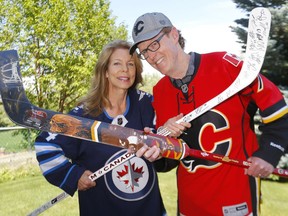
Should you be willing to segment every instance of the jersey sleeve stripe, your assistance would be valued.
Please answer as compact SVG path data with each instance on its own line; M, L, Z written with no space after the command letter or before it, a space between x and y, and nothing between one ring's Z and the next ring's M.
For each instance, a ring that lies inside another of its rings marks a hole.
M48 150L53 150L57 149L58 150L62 150L62 148L58 145L53 143L39 142L35 142L34 144L35 148L39 149L39 150L43 149Z
M286 106L274 113L266 117L262 117L262 122L266 124L267 123L273 122L274 121L278 119L287 114L288 114L288 107L286 104Z
M62 148L59 146L55 144L47 143L41 143L43 142L39 143L40 142L36 143L35 142L35 146L36 156L40 156L50 154L57 154L61 153L64 154Z
M57 154L57 155L53 157L48 159L48 160L41 161L39 164L42 171L43 175L46 175L54 170L59 168L60 167L61 167L68 162L69 162L67 158L63 155L61 154Z
M76 165L73 165L69 170L66 175L63 181L59 187L62 188L62 187L65 183L68 177Z

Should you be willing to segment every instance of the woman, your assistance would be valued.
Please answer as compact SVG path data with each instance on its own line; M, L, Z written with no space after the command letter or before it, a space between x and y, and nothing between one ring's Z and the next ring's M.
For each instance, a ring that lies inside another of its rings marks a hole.
M44 176L50 183L59 187L72 196L78 188L80 215L147 215L154 216L166 215L159 189L157 175L154 170L153 165L142 158L134 157L128 162L114 169L102 178L97 179L97 182L93 182L87 177L93 172L101 168L107 163L126 152L126 150L112 146L100 144L59 135L52 135L44 132L35 140L35 146L39 163ZM136 86L142 82L142 64L135 54L131 56L129 50L131 45L127 41L117 40L110 43L104 47L94 70L94 75L92 81L92 85L87 95L81 99L77 107L72 110L70 114L136 129L142 130L146 127L153 127L154 112L151 103L152 95L136 89Z

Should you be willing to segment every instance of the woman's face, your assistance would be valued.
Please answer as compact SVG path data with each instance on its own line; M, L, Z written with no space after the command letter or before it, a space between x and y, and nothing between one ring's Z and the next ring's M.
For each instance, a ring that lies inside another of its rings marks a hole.
M133 59L132 59L128 49L120 48L114 51L110 58L107 71L106 72L106 78L108 79L109 87L109 91L117 91L121 89L124 90L128 90L133 84L135 80L136 72L136 67Z

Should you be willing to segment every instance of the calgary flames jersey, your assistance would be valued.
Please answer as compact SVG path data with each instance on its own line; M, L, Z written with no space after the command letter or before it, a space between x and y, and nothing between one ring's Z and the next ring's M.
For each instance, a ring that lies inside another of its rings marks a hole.
M263 76L259 75L252 84L191 122L191 128L187 129L181 137L192 148L207 152L224 155L241 160L245 160L253 155L261 158L276 166L287 145L287 116L288 108L278 88ZM259 215L259 179L244 174L244 169L234 166L188 157L180 162L177 170L178 202L180 215L224 215L231 216L252 214ZM186 86L175 85L173 80L166 76L161 79L153 89L154 100L153 105L157 116L156 121L157 127L161 126L169 119L180 113L187 114L224 91L237 77L242 67L242 62L235 56L225 52L218 52L200 55L195 53L194 69L191 80ZM259 146L254 130L253 117L258 108L263 121L262 128L262 135ZM191 68L190 65L187 74Z

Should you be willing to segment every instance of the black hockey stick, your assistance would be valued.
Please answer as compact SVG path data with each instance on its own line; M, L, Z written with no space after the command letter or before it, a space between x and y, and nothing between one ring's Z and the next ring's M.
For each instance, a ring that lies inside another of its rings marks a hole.
M74 116L40 108L32 104L27 97L23 85L21 76L17 51L13 50L9 50L0 52L0 89L3 105L7 114L12 121L19 125L40 130L92 141L99 142L124 148L135 148L135 150L139 149L144 143L151 146L156 145L160 147L163 151L162 153L164 157L180 160L186 156L183 149L186 144L183 140L162 136L155 134L146 134L142 131L111 124L81 117Z

